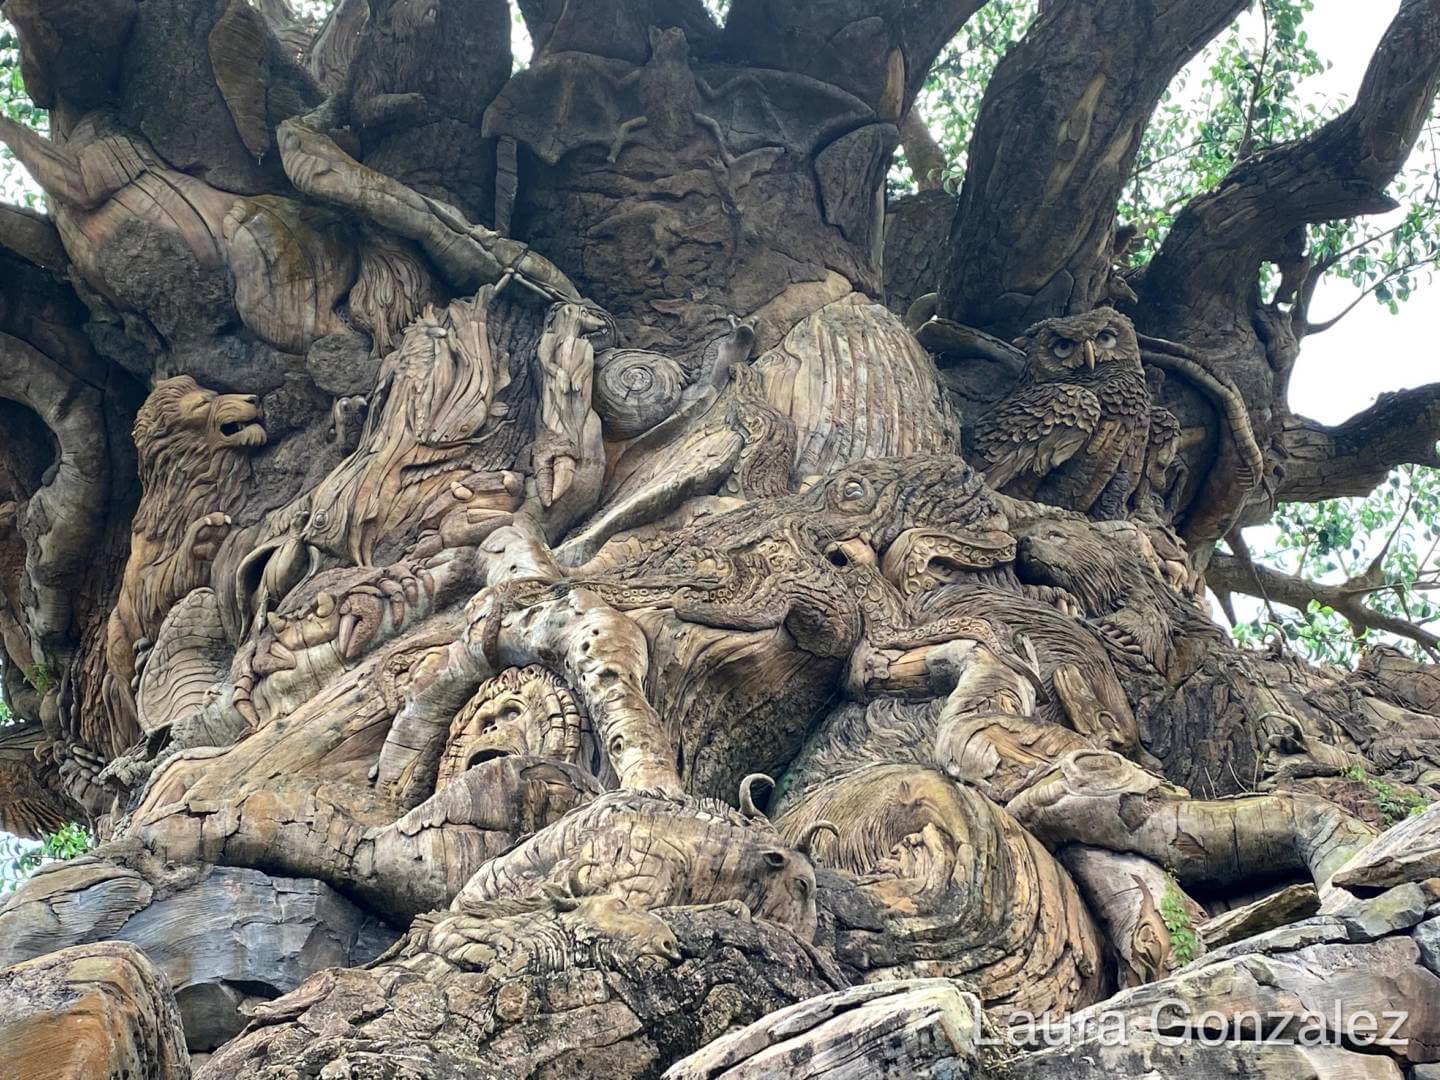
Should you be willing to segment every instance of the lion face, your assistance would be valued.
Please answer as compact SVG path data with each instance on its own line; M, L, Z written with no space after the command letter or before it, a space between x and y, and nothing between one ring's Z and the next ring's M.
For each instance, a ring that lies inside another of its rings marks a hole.
M142 460L162 455L171 447L200 448L210 451L255 449L265 444L267 436L262 423L258 399L252 395L220 394L201 387L190 376L180 376L159 382L140 410L134 430L135 441Z
M257 398L251 395L220 394L195 386L180 397L175 406L175 423L188 430L203 432L206 443L211 449L234 448L250 449L265 445L266 435Z
M243 502L242 488L250 478L249 468L238 468L238 460L265 444L267 437L256 396L218 393L201 387L190 376L179 376L158 382L138 412L133 432L144 494L132 528L147 537L176 539L186 526L214 509L229 513Z

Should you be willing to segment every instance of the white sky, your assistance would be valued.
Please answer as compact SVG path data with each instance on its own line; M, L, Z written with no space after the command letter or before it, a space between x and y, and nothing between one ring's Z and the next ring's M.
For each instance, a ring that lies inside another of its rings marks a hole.
M1436 362L1436 306L1440 299L1440 280L1422 284L1395 316L1371 298L1363 302L1334 328L1304 340L1291 387L1291 409L1326 423L1337 423L1370 405L1379 393L1440 380ZM1398 8L1398 0L1318 0L1304 23L1314 49L1333 64L1332 70L1305 83L1305 89L1323 97L1353 99L1378 40ZM1321 322L1340 312L1357 294L1350 284L1327 279L1320 287L1311 309L1311 320ZM1372 218L1369 223L1384 228L1389 222L1384 218Z

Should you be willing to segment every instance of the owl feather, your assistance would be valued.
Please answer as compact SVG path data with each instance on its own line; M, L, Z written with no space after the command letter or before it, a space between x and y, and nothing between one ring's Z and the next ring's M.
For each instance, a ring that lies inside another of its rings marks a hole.
M1016 344L1026 352L1026 373L1017 387L978 420L967 439L970 456L993 488L1101 517L1122 516L1141 478L1151 405L1134 330L1128 319L1108 307L1091 312L1047 320L1031 328Z

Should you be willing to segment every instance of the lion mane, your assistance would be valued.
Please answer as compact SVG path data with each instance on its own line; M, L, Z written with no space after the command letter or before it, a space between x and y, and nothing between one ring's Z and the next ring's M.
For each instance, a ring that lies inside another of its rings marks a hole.
M139 410L133 430L143 494L131 529L135 537L163 550L173 548L191 523L214 511L230 512L242 504L244 489L252 478L249 456L265 439L255 398L244 395L224 395L200 386L190 376L179 376L158 382Z
M121 751L140 731L131 684L135 669L133 648L140 639L153 638L169 610L193 589L208 584L216 536L225 526L210 526L203 553L196 542L200 534L191 530L210 515L236 513L244 503L252 474L248 455L266 441L258 400L250 395L220 394L200 386L188 375L159 381L138 412L133 432L143 490L131 531L131 548L116 602L107 621L103 645L106 672L102 686L107 732L101 742Z

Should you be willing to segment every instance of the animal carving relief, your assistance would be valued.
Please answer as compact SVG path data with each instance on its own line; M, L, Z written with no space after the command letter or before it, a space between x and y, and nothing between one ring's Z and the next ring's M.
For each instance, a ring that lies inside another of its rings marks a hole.
M377 544L412 520L437 491L495 459L496 469L508 467L515 447L496 435L513 406L502 396L512 382L511 357L492 348L488 317L489 289L472 301L456 301L442 309L429 308L407 329L396 350L386 357L354 451L309 495L305 542L357 565L369 565Z
M132 683L136 668L135 651L152 640L172 607L190 591L208 584L212 559L250 493L250 457L266 443L266 432L255 396L222 394L203 388L187 375L159 382L138 413L134 434L143 493L132 527L131 548L117 600L106 628L104 649L107 667L105 698L112 745L132 739L138 730Z
M1105 519L1123 517L1131 497L1141 482L1148 446L1151 404L1134 329L1129 319L1106 307L1089 313L1048 320L1033 327L1016 343L1025 353L1026 367L1020 385L980 418L966 439L971 458L993 488Z
M1389 182L1433 107L1440 0L1405 0L1350 112L1315 119L1320 134L1241 156L1223 186L1173 210L1174 228L1139 250L1103 188L1129 174L1151 95L1245 5L1041 2L980 101L970 162L936 162L922 115L934 61L977 6L925 0L338 0L318 27L278 0L3 0L43 129L0 115L0 138L46 194L45 211L0 207L0 829L36 835L83 823L97 845L11 887L0 847L0 1043L50 1009L34 1041L129 1060L112 1068L57 1055L17 1074L268 1080L278 1077L1012 1077L1016 1080L1329 1076L1421 1080L1440 1058L1440 807L1398 818L1440 792L1440 675L1434 665L1376 649L1347 671L1217 626L1203 590L1249 587L1241 534L1284 502L1358 492L1396 460L1424 462L1434 401L1408 390L1335 427L1297 416L1285 396L1324 254L1306 247L1332 203L1416 195ZM1411 1007L1405 1047L1285 1044L1223 1010L1334 1003L1360 1010ZM139 974L55 1005L54 950L129 942ZM1123 1047L1089 1033L1173 998L1230 1019L1158 1032L1131 1022ZM1074 1045L983 1048L975 1034L1047 1013ZM901 134L920 183L964 173L964 190L895 200L887 182ZM1142 11L1146 49L1095 49L1125 7ZM517 68L509 31L523 22L534 50Z

